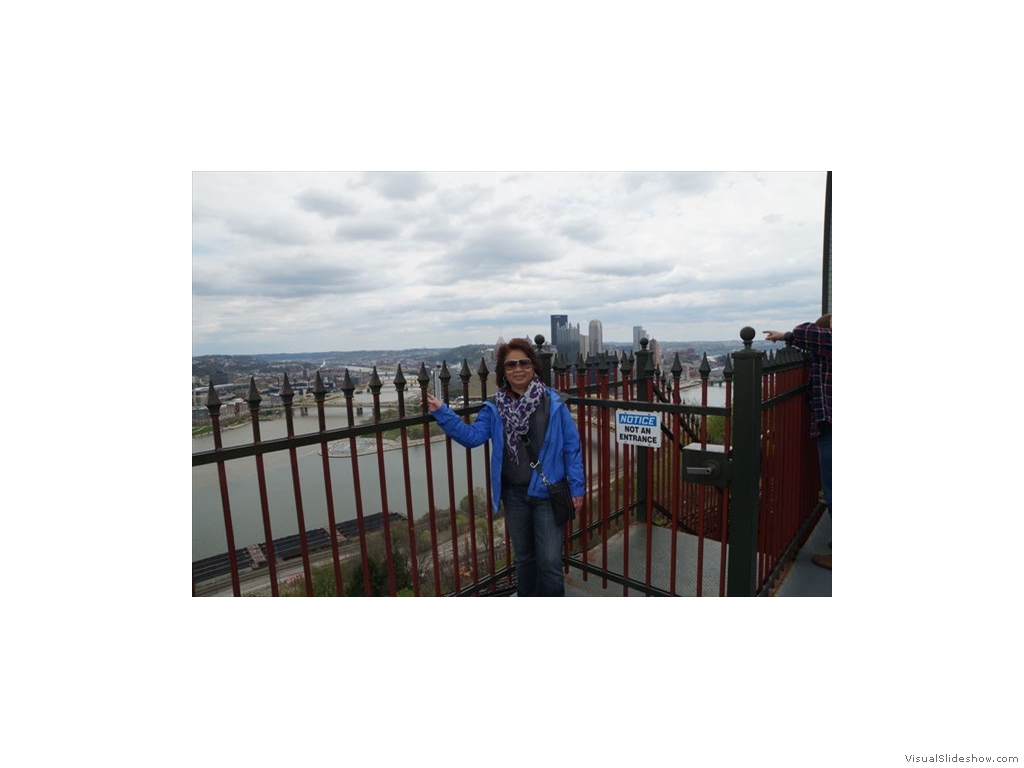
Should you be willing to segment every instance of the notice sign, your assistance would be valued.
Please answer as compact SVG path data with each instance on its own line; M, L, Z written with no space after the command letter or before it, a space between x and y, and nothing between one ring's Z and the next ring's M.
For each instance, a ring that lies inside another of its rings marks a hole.
M619 410L616 415L616 443L656 448L661 447L661 413L626 411Z

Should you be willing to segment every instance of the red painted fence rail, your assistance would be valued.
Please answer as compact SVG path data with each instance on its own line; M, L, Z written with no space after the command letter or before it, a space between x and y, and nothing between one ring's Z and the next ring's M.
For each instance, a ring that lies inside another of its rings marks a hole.
M252 380L249 389L252 442L230 447L223 446L219 398L211 383L207 400L215 448L193 454L193 468L216 466L226 553L193 561L193 595L506 595L516 588L511 547L502 516L490 514L490 444L471 450L453 444L426 413L425 400L432 385L450 403L451 374L445 362L435 378L422 365L412 391L399 365L393 380L397 409L384 413L377 369L368 380L373 419L359 424L352 380L346 370L342 387L346 426L327 428L327 393L318 372L314 389L318 431L296 435L293 422L296 403L286 375L281 393L288 436L261 440L261 399ZM549 382L566 394L580 433L589 492L581 512L566 530L563 556L566 573L587 593L617 595L726 595L731 547L730 483L694 483L684 467L695 451L719 451L727 462L733 459L732 361L714 381L706 356L693 380L684 378L678 355L668 371L654 366L646 346L623 357L602 355L571 364L545 350L538 341ZM768 594L817 513L817 455L809 435L807 396L808 362L800 352L790 348L765 360L759 377L761 453L759 467L756 549L756 566L755 594ZM618 410L639 410L660 415L661 445L656 449L617 443L615 421ZM466 360L460 368L461 402L451 403L466 420L474 419L488 393L489 370L483 359L476 373L481 398L470 400L472 374ZM250 478L254 467L259 500L243 511L232 499L231 476ZM287 485L287 505L271 493L264 463L272 457L287 457L288 472L274 476ZM240 515L259 515L263 541L238 543L235 532ZM708 406L710 386L725 388L725 407ZM690 388L701 393L701 405L683 403L681 394ZM322 509L322 526L309 528L307 509ZM391 445L401 458L400 469L385 459ZM295 533L274 538L283 518ZM362 489L376 480L377 493Z

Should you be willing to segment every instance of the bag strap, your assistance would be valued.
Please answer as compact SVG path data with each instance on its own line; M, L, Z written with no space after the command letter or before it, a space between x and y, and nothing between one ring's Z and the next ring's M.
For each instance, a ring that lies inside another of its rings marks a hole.
M533 450L533 446L527 437L521 435L517 435L529 454L531 459L530 465L539 475L546 486L550 487L552 484L542 471L538 456Z

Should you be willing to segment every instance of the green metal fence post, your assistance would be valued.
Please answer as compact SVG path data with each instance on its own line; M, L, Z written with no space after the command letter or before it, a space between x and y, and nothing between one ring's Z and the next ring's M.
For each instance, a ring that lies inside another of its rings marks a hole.
M732 426L733 450L730 512L727 596L753 596L756 590L758 517L759 509L761 451L761 378L764 353L751 348L756 332L752 327L745 327L739 332L745 348L733 354L733 421Z
M542 364L542 370L540 373L542 379L546 385L553 386L552 375L552 359L553 355L550 346L544 351L544 345L545 339L543 335L538 334L534 337L535 347Z
M831 313L832 297L832 172L828 170L827 174L825 200L823 254L822 293L822 315Z

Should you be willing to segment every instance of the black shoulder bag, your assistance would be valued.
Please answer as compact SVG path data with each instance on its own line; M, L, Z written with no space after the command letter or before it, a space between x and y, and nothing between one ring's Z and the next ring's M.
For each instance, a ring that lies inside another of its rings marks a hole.
M567 522L576 518L575 509L567 480L556 483L551 483L541 469L540 463L531 443L527 437L520 435L520 439L530 455L531 461L530 466L537 472L549 491L556 525L562 526Z

